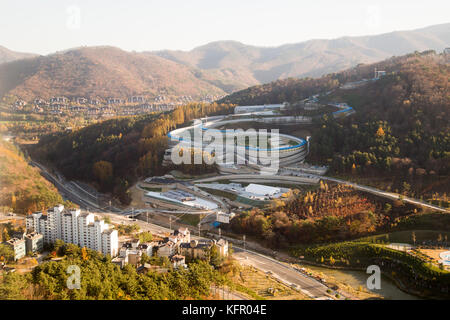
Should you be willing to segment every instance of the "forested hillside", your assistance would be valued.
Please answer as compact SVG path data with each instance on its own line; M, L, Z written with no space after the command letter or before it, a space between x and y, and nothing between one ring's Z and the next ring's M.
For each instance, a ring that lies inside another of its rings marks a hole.
M200 261L190 264L188 269L173 270L168 259L161 259L161 266L168 269L167 273L148 272L150 273L138 273L135 267L130 264L121 269L110 261L110 258L103 256L98 252L71 244L65 244L58 248L53 251L64 258L60 261L46 261L38 266L30 273L23 274L15 272L6 273L0 280L0 299L5 300L16 299L25 300L143 300L212 299L211 286L215 284L229 283L227 274L216 270L207 262ZM81 284L79 290L70 290L67 286L67 271L72 264L80 267Z
M138 177L163 174L165 170L161 165L164 152L167 146L167 133L171 130L192 120L206 115L227 114L233 112L233 106L220 104L190 104L164 114L152 114L141 116L116 118L92 125L71 133L56 134L43 137L37 145L30 147L30 153L34 157L53 166L70 179L77 179L93 183L103 192L109 192L118 197L122 203L128 203L130 199L127 192L128 188L135 182Z
M190 51L177 51L167 50L156 52L160 56L185 65L209 72L220 87L227 86L235 90L252 85L260 84L290 77L316 77L350 68L360 63L373 63L397 55L402 55L412 52L433 49L441 52L450 42L450 24L442 24L416 30L391 32L383 34L358 37L343 37L335 39L317 39L296 43L287 44L275 47L261 47L248 45L234 41L217 41L195 48Z
M112 47L83 47L53 54L29 59L10 62L0 65L0 96L7 94L29 101L37 98L48 99L55 96L102 98L115 97L125 99L134 95L141 95L150 97L162 94L179 96L186 95L197 97L208 95L220 95L225 92L213 85L207 80L202 79L197 70L151 54L143 53L131 53Z
M345 185L331 185L321 182L319 188L306 192L294 190L287 201L275 200L263 210L256 208L239 215L231 221L229 228L238 233L250 235L265 241L269 245L273 247L285 247L295 244L302 244L339 241L352 239L383 230L388 230L404 219L404 217L419 212L412 206L406 205L400 201L389 201L359 192Z
M37 169L29 165L20 151L12 144L0 138L0 206L4 208L4 211L9 210L19 213L27 213L30 211L42 210L63 202L63 200L54 186L42 177Z
M31 58L36 56L35 54L29 53L25 53L13 51L0 45L0 64L3 63L21 59Z
M450 67L450 57L428 51L390 59L373 65L362 65L344 72L328 75L318 79L289 79L251 88L228 96L222 102L242 104L279 103L284 101L295 102L311 95L333 91L328 95L320 97L322 102L346 102L355 109L356 113L349 117L337 120L329 115L317 120L311 129L311 153L307 161L331 165L331 171L337 174L376 178L381 177L390 177L391 181L389 188L412 195L432 197L431 193L434 189L442 194L449 189L450 139L449 113L450 109L450 91L449 87ZM386 71L387 75L378 81L370 82L364 86L349 90L338 89L342 84L371 77L375 68Z

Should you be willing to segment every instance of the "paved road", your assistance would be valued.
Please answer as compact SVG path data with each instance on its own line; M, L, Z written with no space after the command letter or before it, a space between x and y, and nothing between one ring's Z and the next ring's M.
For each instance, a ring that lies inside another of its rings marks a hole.
M314 176L313 178L306 176L305 177L299 176L289 176L271 175L255 174L251 175L245 174L232 174L230 175L223 175L207 178L195 180L195 184L196 183L212 182L222 180L234 180L238 179L245 180L262 180L259 182L264 182L268 183L282 181L286 182L290 184L312 184L319 183L318 177Z
M241 260L245 259L245 263L249 263L253 265L257 268L265 272L270 271L282 281L288 284L293 284L297 285L299 290L310 297L316 299L323 299L327 297L327 292L328 288L320 282L303 274L290 266L283 263L272 258L255 252L246 251L234 245L236 257ZM150 231L156 234L163 235L169 233L170 229L164 227L139 220L133 221L122 215L110 212L104 212L104 210L100 210L99 214L105 216L109 216L113 223L122 224L126 224L135 223L139 225L142 230ZM398 199L398 195L395 195L379 190L370 187L362 186L345 181L329 177L319 177L323 179L351 185L358 189L393 199ZM58 183L63 190L73 198L78 198L79 201L88 205L94 210L96 205L91 203L85 198L80 198L80 195L73 190L60 183L56 178L52 177L52 182ZM278 176L277 179L285 179L291 182L297 177L288 177ZM421 205L418 200L410 199L405 199ZM50 175L45 169L40 166L42 170ZM191 230L191 234L194 234L196 230ZM232 175L233 178L241 175ZM199 238L193 235L192 239ZM269 180L272 177L268 176ZM442 208L437 207L437 210ZM436 206L427 205L431 207Z
M320 282L301 273L288 265L278 261L270 257L248 250L245 251L241 248L233 244L234 256L241 261L245 260L245 264L250 264L264 272L271 271L275 277L288 285L295 284L301 292L314 299L323 299L327 294L327 287ZM168 228L140 220L133 221L122 215L111 213L99 212L98 215L105 217L109 217L113 223L120 224L137 224L144 231L149 231L157 235L163 236L172 231ZM191 227L191 238L194 239L208 239L207 238L195 236L197 229Z
M314 299L327 299L328 297L327 291L329 288L317 280L309 277L298 271L286 264L278 261L274 259L258 253L240 248L233 244L234 255L242 264L249 264L265 272L271 272L273 276L277 278L289 286L293 284L304 294Z
M82 208L87 210L108 211L121 212L121 210L115 207L103 206L100 204L98 198L82 188L80 185L75 182L69 181L65 181L58 173L56 177L52 174L42 165L34 161L30 161L30 165L34 166L41 170L42 175L48 180L55 185L58 190L69 200L78 205Z
M348 185L354 187L355 189L363 191L382 197L392 200L399 200L399 194L384 191L379 189L331 177L308 174L307 177L293 176L263 175L244 175L235 174L231 175L227 175L209 178L201 179L194 181L197 183L219 181L217 180L255 179L268 183L276 180L285 182L291 184L303 184L308 181L311 181L311 178L326 180ZM450 213L449 209L444 208L431 204L425 202L421 200L408 197L402 196L402 201L418 206L420 206L442 212Z
M357 184L352 182L347 181L331 177L323 176L322 175L321 179L348 185L353 187L356 189L386 198L393 200L399 200L400 195L395 193L388 192L371 187ZM425 202L421 200L408 197L402 196L402 201L415 205L424 207L432 209L437 211L449 213L450 211L449 209L444 208L434 205Z

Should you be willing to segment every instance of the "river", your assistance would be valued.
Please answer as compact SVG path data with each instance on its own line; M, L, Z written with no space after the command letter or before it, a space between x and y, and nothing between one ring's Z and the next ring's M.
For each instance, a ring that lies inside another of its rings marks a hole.
M338 281L346 284L357 290L361 286L366 288L366 282L369 275L362 271L346 270L339 270L307 265L305 267L313 271L317 272L321 272L325 275L330 276L334 278ZM381 283L381 290L369 290L381 296L385 299L390 300L419 300L420 298L406 293L399 289L391 280L386 277L382 276Z

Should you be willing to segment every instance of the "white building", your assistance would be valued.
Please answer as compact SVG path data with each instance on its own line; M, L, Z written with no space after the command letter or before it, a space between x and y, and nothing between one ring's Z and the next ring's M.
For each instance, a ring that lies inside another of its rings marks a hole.
M9 240L4 243L11 248L14 252L14 260L16 261L22 258L26 255L26 247L25 240L21 239L13 238Z
M79 216L78 221L78 231L79 237L78 235L79 245L82 247L88 247L88 224L93 223L95 218L93 214L87 213L83 213Z
M234 112L235 114L239 114L255 112L261 112L271 110L280 110L286 107L286 103L282 104L275 104L261 105L243 106L239 106L235 107Z
M105 254L109 254L112 258L113 257L117 255L119 250L118 245L119 241L118 240L118 234L117 230L112 229L108 229L102 232L102 241L101 239L102 247L101 252Z
M66 243L71 243L94 250L113 257L118 254L118 231L111 229L109 225L102 220L95 220L95 216L90 213L82 213L79 209L75 210L65 211L64 206L60 205L52 209L49 209L47 215L43 215L42 212L36 212L27 217L26 222L27 230L31 230L43 235L45 243L54 243L57 239L62 240Z
M173 255L177 252L178 245L175 243L171 241L167 241L169 242L164 243L160 246L159 247L157 252L157 256L162 257L169 257Z
M78 233L78 217L80 216L81 212L78 208L77 210L72 210L62 215L62 240L67 243L79 243Z
M269 186L254 184L249 184L245 189L246 192L260 196L272 196L276 194L281 192L281 189L277 187L273 187Z
M227 213L220 211L216 213L216 221L222 223L229 224L231 219L234 218L235 214L236 213L230 212L232 213Z

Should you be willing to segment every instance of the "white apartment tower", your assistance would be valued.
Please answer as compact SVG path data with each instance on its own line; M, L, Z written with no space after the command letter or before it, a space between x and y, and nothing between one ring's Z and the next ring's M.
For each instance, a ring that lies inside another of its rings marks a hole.
M95 221L91 223L87 226L87 231L88 235L87 240L88 240L87 247L97 251L102 251L102 232L106 231L107 225L106 223L106 226L103 220L99 221Z
M95 216L90 213L82 213L79 209L75 210L65 211L64 206L60 205L54 208L49 209L47 215L43 215L42 212L36 212L27 217L26 222L27 230L32 230L43 235L45 243L53 243L58 239L62 240L66 243L71 243L98 251L104 254L113 257L117 255L118 251L118 231L111 229L109 225L102 220L95 220Z
M118 234L117 230L110 229L106 229L102 234L102 241L101 239L102 246L102 250L100 250L104 253L105 252L109 253L111 257L113 257L117 255L119 251L118 244L119 243L118 238Z
M93 214L87 213L81 213L78 219L78 235L79 245L82 247L89 247L88 244L88 224L93 223L95 218Z
M71 210L67 213L62 214L62 240L67 243L74 243L78 244L79 243L79 239L78 234L79 236L78 227L78 219L80 215L81 211L79 209L75 210Z

